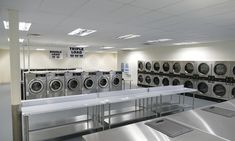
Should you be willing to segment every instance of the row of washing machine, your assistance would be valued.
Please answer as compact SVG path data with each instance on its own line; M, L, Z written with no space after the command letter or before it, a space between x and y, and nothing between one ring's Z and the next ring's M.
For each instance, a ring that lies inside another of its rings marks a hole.
M219 99L228 100L234 98L235 98L235 85L234 83L216 82L210 82L206 80L198 80L186 78L174 77L165 76L155 75L148 74L138 73L138 84L139 86L152 87L160 86L177 85L183 85L188 88L191 88L198 89L198 93L196 94L200 95L214 98Z
M147 72L160 73L170 73L178 75L182 74L189 75L197 75L200 77L204 77L213 76L216 78L224 78L229 77L234 78L235 76L235 61L138 61L138 72L149 73Z
M43 98L63 96L71 95L86 94L97 92L112 91L118 90L122 90L122 72L120 71L105 71L85 72L71 71L61 72L57 71L55 72L26 72L24 75L24 92L22 100L23 99L32 99Z

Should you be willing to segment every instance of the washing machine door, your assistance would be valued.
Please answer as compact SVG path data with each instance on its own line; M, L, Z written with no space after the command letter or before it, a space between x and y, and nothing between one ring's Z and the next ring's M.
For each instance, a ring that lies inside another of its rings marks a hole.
M138 75L138 80L141 84L142 83L144 79L143 76L144 75Z
M153 65L154 71L159 71L160 69L160 63L159 62L155 62Z
M160 83L160 79L158 77L154 77L153 81L155 85L159 85Z
M146 70L151 71L152 66L150 62L148 62L145 64Z
M170 70L170 66L168 62L164 62L163 66L162 66L164 71L167 72Z
M146 76L145 79L146 83L150 84L151 82L151 77L150 76Z
M99 87L104 88L106 88L108 85L108 78L106 77L101 77L98 81L98 83Z
M84 87L87 89L92 89L93 85L94 87L94 82L92 78L89 77L85 79L84 82Z
M55 80L51 80L49 86L50 86L50 90L54 92L57 92L61 90L63 86L63 85L62 81L58 79L53 79Z
M162 81L163 86L167 86L171 83L169 83L169 79L167 78L163 78Z
M191 63L186 63L185 68L185 72L187 73L191 73L189 74L193 73L194 69L194 65Z
M42 91L44 88L43 82L41 80L35 79L33 81L32 79L29 83L29 91L34 94L38 94L38 93L42 92Z
M224 86L221 84L216 84L215 86L214 84L213 91L213 92L216 96L221 97L225 96L226 94L226 90L225 86Z
M186 82L185 80L184 87L187 88L193 88L194 85L193 85L192 81L187 80Z
M235 74L235 66L234 65L232 72L234 76Z
M73 91L77 89L79 85L79 84L78 80L74 79L70 79L67 84L68 89L69 89Z
M199 91L204 94L208 92L209 90L209 89L208 85L204 82L200 82L197 87L198 87L198 91Z
M201 63L198 68L198 70L200 73L205 75L208 74L210 69L208 64L204 63Z
M115 87L120 85L121 83L121 79L117 76L115 76L112 81L112 85L115 86Z
M174 79L172 82L172 84L173 86L180 85L180 80L178 79Z
M235 88L233 88L231 94L232 98L235 98Z
M173 71L176 73L180 73L181 69L181 67L180 63L174 63L173 67Z
M144 69L144 65L143 62L139 62L138 65L139 70L143 70Z
M214 68L214 71L216 75L225 75L227 71L227 68L225 64L219 63L220 64L216 64Z

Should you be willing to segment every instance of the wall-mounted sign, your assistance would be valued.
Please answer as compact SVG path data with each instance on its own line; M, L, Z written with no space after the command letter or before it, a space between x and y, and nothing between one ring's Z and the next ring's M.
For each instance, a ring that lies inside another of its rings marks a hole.
M125 73L129 73L129 64L127 63L121 63L121 71Z
M52 59L63 59L63 55L62 51L50 50L49 53L49 58Z
M68 56L68 57L73 58L82 58L84 56L85 52L84 53L84 48L78 47L69 47Z

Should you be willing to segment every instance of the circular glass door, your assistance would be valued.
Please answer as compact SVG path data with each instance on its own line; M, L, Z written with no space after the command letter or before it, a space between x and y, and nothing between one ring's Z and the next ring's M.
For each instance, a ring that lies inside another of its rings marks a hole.
M216 66L215 64L214 71L216 75L225 75L227 71L227 68L225 64L217 64Z
M107 87L108 85L108 79L105 77L101 77L98 82L99 86L103 88Z
M154 71L159 71L160 69L160 64L157 62L155 62L153 68L154 66Z
M184 87L189 88L193 88L194 85L193 84L191 81L187 80L184 84Z
M172 84L173 86L180 85L180 80L176 79L175 78L172 82Z
M141 84L143 81L143 76L141 75L138 76L138 80Z
M120 79L117 77L116 76L113 80L113 84L114 86L118 86L120 83Z
M221 97L225 96L226 94L226 88L221 84L217 84L213 87L213 91L216 96Z
M150 76L146 76L145 79L146 83L150 84L151 82L151 77Z
M163 65L163 69L166 73L167 72L170 70L170 67L169 63L165 62Z
M231 94L234 99L235 97L235 88L233 88Z
M56 92L62 89L63 84L62 83L60 80L56 79L57 80L52 80L50 83L50 89L54 92Z
M79 82L75 79L70 79L68 82L67 86L70 90L74 90L79 86Z
M200 73L205 75L209 73L209 65L205 63L202 63L200 64L198 69Z
M169 79L167 78L163 78L162 82L163 86L168 86L169 84Z
M152 67L150 62L147 62L146 65L146 69L147 71L151 71L151 69Z
M202 82L198 84L198 90L202 93L204 94L208 92L208 88L209 89L207 84L204 82Z
M138 64L138 68L141 70L145 69L144 68L143 62L139 62Z
M233 75L235 75L235 67L234 65L232 72L233 70Z
M181 69L181 65L179 63L175 63L173 66L173 71L176 73L180 73Z
M160 81L158 77L154 77L153 81L155 85L159 85Z
M94 83L92 79L90 78L86 78L84 82L84 85L86 89L91 89L93 87Z
M43 89L44 88L43 84L41 80L31 80L29 84L29 88L30 92L36 94L40 93Z
M187 63L185 66L185 72L190 74L193 73L194 69L194 67L192 63Z

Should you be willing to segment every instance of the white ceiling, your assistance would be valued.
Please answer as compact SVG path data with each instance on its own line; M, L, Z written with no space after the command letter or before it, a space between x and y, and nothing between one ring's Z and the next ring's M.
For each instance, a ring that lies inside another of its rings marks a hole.
M31 22L32 24L29 33L36 33L41 34L41 37L30 37L30 44L35 47L54 48L71 46L81 44L86 44L91 45L90 50L98 50L102 46L112 46L116 47L114 50L133 47L133 48L146 47L142 44L148 40L155 40L161 38L169 38L173 39L172 41L155 45L156 46L168 46L175 42L183 42L187 41L202 42L211 42L231 40L235 39L235 0L0 0L0 48L7 47L7 33L3 25L3 20L7 20L7 9L10 8L19 10L20 21ZM97 32L88 36L83 37L73 36L69 36L66 34L77 28L95 29ZM140 38L125 40L116 39L118 36L126 34L141 34ZM27 32L20 32L20 37L26 39ZM22 45L26 45L25 41Z

